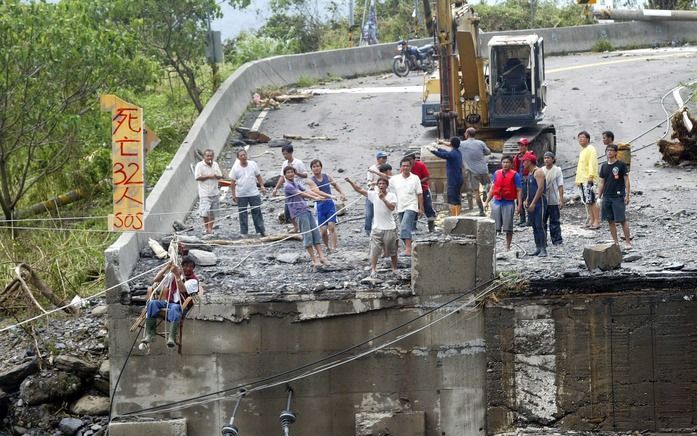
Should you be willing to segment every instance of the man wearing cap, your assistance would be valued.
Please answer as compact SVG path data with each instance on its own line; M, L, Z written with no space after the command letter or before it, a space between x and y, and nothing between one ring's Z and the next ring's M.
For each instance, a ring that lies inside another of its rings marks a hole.
M548 226L551 239L553 245L559 245L563 242L561 233L560 218L560 211L563 207L563 198L564 188L563 175L561 169L555 165L555 156L553 152L548 151L544 153L544 160L545 166L542 168L545 175L546 185L545 198L546 196L546 208L544 212L543 220L545 228L545 235Z
M470 186L478 204L480 212L480 216L484 216L484 209L479 190L480 184L486 188L491 183L486 156L491 154L490 150L483 141L476 139L476 130L471 127L466 129L465 134L465 140L461 142L459 150L462 156L463 164L470 170Z
M376 163L369 167L366 178L368 190L374 190L377 182L380 177L380 172L379 167L387 163L387 154L383 151L378 151L376 154ZM372 202L366 197L365 204L365 213L364 230L369 236L371 233L372 224L374 213L374 207Z
M522 161L524 166L528 173L527 184L527 197L524 205L527 209L528 215L528 221L532 226L536 249L531 255L543 257L547 257L546 244L546 238L543 220L543 213L546 207L545 194L546 183L544 171L536 166L537 159L534 153L528 152L523 157Z
M145 332L141 343L149 343L155 340L156 333L157 317L161 309L167 309L166 316L168 326L167 347L174 347L180 321L188 309L181 306L189 296L198 292L199 287L198 278L194 272L195 262L190 256L183 256L180 268L173 263L169 263L156 274L153 282L158 283L164 280L168 273L172 275L170 286L164 289L160 296L155 296L148 300L146 307Z
M447 194L447 201L450 206L450 210L451 216L459 216L461 208L461 198L460 193L463 182L462 161L462 155L459 150L462 141L457 137L451 137L450 142L452 149L448 151L435 148L431 146L427 147L429 151L438 157L446 160ZM477 200L481 203L481 199ZM480 210L483 210L483 206Z
M423 210L427 218L429 232L433 232L435 228L435 221L436 213L432 206L431 192L429 186L430 172L424 163L416 160L415 152L411 152L405 155L405 158L409 159L411 163L411 173L415 175L420 179L423 196ZM416 230L416 220L414 223L414 230Z
M586 206L588 218L585 227L595 230L600 229L600 212L596 201L595 180L598 176L598 170L597 153L595 147L590 142L590 134L586 131L581 131L577 136L579 145L581 146L576 172L575 182L581 191L582 201Z
M519 149L518 153L513 157L513 170L520 174L523 180L523 189L522 193L523 199L527 198L527 181L528 173L525 169L522 160L526 153L528 153L529 147L529 142L528 138L520 138L517 142ZM519 226L524 226L529 224L526 220L526 212L525 208L521 207L520 219Z
M506 233L506 249L509 250L512 242L514 214L516 209L516 199L518 203L518 214L522 206L522 176L512 169L512 158L509 156L503 156L501 160L502 169L496 171L485 204L486 207L493 200L491 211L491 216L494 220L496 224L496 230L499 234L502 231Z
M625 239L625 248L628 249L632 248L628 223L625 216L626 208L630 200L630 192L629 171L625 163L617 159L617 155L618 147L614 144L608 144L606 148L607 162L603 164L600 170L600 177L599 196L602 200L602 215L603 219L608 221L611 234L615 244L619 245L617 233L616 223L620 222L622 226Z

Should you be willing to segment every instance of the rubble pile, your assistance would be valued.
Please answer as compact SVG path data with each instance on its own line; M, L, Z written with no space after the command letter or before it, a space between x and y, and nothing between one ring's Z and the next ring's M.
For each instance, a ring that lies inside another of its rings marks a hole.
M108 423L109 403L109 364L107 353L106 307L101 301L77 318L57 319L38 321L34 328L35 342L33 337L20 327L16 327L0 336L0 351L3 358L0 362L0 434L25 435L65 435L96 436L104 434Z
M697 162L697 120L690 113L688 108L674 113L671 119L672 131L671 137L674 141L662 140L658 141L658 147L664 161L673 165L678 165L684 162Z

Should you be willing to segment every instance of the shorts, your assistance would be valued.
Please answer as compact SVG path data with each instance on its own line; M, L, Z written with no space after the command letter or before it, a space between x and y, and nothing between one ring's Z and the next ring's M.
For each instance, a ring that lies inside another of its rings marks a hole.
M316 208L317 216L317 221L320 226L326 226L329 222L336 223L337 221L335 204L333 200L329 199L328 200L320 201L315 204Z
M451 205L461 205L461 189L463 180L452 182L448 180L447 189L447 203Z
M403 240L412 240L412 231L415 227L418 216L418 212L411 210L406 210L406 211L399 213L400 225L400 232L399 237Z
M513 202L507 203L499 203L495 201L491 203L491 216L495 222L497 232L513 232L513 226L515 210L515 205Z
M300 231L303 237L303 244L305 248L321 244L321 238L319 230L314 217L309 210L295 217Z
M626 212L626 206L623 197L614 197L604 196L603 198L601 211L603 220L615 222L624 222L626 219L625 210Z
M219 198L216 194L216 196L205 196L200 198L199 207L199 215L205 218L214 219L214 213L219 207Z
M582 202L587 205L591 204L595 204L597 200L596 196L596 192L594 183L590 182L586 184L581 184L581 192Z
M488 173L484 174L478 174L470 173L470 186L471 190L478 190L480 184L485 187L491 183L491 178Z
M398 242L396 229L383 230L377 229L372 229L370 237L370 257L381 257L384 252L389 256L397 256Z

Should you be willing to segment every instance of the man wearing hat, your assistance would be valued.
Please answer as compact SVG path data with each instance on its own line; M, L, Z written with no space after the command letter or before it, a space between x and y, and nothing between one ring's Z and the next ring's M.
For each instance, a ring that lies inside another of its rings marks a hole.
M616 224L617 222L621 223L625 239L625 248L628 249L632 248L628 223L625 216L626 208L630 200L630 194L629 171L625 163L617 159L618 146L614 144L608 144L606 147L607 162L602 165L599 173L600 177L599 196L602 200L602 218L608 221L611 235L615 243L619 245Z
M544 153L544 162L545 166L542 168L545 175L546 185L545 198L546 196L546 208L544 212L543 221L545 228L545 236L546 234L546 229L549 228L550 237L553 245L559 245L563 242L561 233L560 218L560 211L563 207L564 181L561 169L555 165L555 156L553 152L548 151Z
M368 190L372 190L375 188L376 184L380 177L380 166L385 165L387 161L387 154L383 151L378 151L376 154L376 163L369 167L366 178ZM373 217L374 213L373 203L366 198L365 205L365 212L364 231L369 235L371 234Z
M523 179L523 191L522 193L523 199L527 199L527 181L528 173L525 169L522 160L526 153L528 153L530 143L528 138L520 138L517 142L519 149L518 153L513 157L513 170L520 174ZM526 221L526 211L524 207L521 209L519 226L524 226L530 223Z
M543 257L547 257L546 244L546 237L543 222L543 213L546 207L545 194L546 181L543 170L536 166L537 159L534 153L528 151L523 157L522 161L524 168L528 171L527 186L527 197L524 205L528 213L528 221L532 226L536 249L531 255Z

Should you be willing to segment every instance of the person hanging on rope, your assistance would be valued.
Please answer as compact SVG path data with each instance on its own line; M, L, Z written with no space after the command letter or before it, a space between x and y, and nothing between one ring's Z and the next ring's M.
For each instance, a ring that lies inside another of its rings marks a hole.
M168 326L167 346L171 348L176 345L175 339L181 319L189 308L183 306L189 296L197 293L199 289L198 278L194 272L195 262L191 256L183 256L180 269L173 261L159 271L154 279L154 283L161 283L161 286L155 287L155 292L159 287L163 288L158 298L150 298L146 306L145 332L142 343L150 343L155 341L157 320L160 310L166 309L166 318Z

